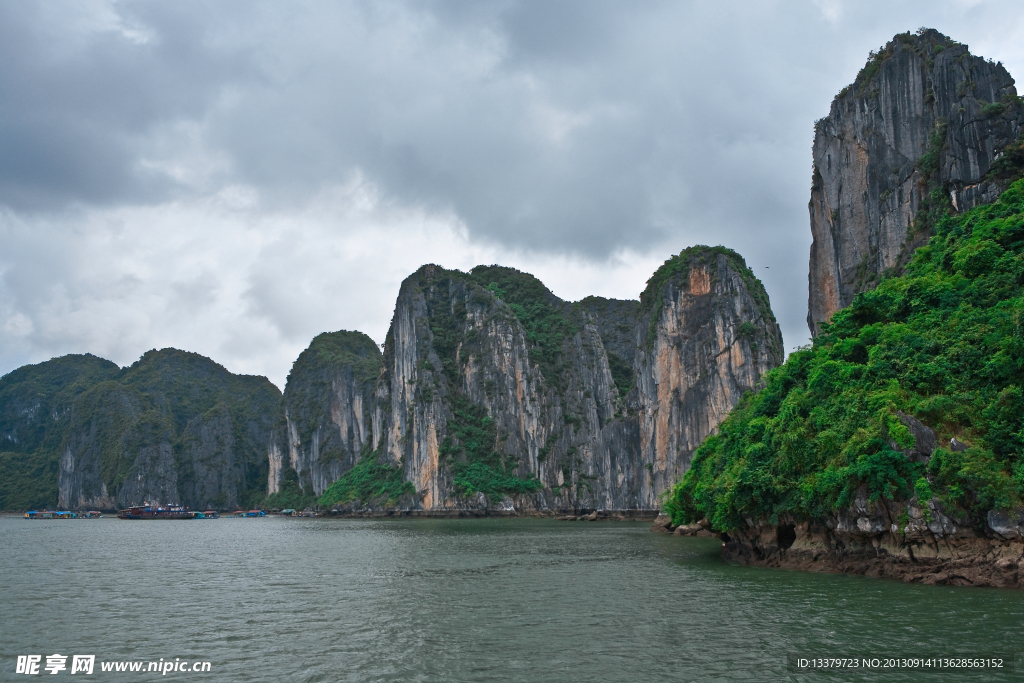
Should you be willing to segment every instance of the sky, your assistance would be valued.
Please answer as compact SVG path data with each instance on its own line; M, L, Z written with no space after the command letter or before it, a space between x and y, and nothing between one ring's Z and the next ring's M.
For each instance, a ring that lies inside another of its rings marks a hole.
M654 269L691 244L725 245L738 251L765 284L788 351L810 340L806 326L812 126L874 50L902 31L933 27L1020 76L1024 71L1024 2L949 0L673 1L432 1L149 2L0 0L0 373L69 353L91 353L127 366L149 349L175 347L207 355L234 372L266 376L282 389L293 361L317 333L357 329L383 343L401 281L425 262L463 270L493 262L533 273L564 300L590 295L636 299Z

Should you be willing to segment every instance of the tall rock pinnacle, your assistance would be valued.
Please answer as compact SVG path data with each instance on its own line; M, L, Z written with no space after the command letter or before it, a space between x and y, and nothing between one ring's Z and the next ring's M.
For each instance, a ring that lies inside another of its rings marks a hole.
M1002 65L969 54L968 48L929 28L915 34L900 34L871 57L854 82L835 97L828 116L816 122L813 149L814 170L809 208L813 242L810 253L808 325L814 335L835 311L850 304L855 294L873 288L886 271L898 270L927 238L936 215L943 210L961 212L996 199L1004 184L989 171L1006 146L1015 144L1024 130L1024 110L1011 77Z

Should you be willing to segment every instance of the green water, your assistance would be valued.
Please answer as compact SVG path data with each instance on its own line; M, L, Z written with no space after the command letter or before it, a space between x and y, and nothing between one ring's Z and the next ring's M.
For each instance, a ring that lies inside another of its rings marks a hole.
M17 655L95 654L97 665L89 680L324 681L583 681L965 680L994 681L1024 680L1024 671L793 673L787 669L787 654L855 657L922 654L999 655L1023 653L1024 594L998 590L917 586L859 577L808 574L732 566L717 558L718 541L652 534L640 523L568 523L549 520L331 520L270 518L181 521L61 520L32 522L4 516L0 520L0 668L3 680L35 679L14 674ZM101 673L98 661L210 661L211 673ZM41 680L70 676L70 669Z

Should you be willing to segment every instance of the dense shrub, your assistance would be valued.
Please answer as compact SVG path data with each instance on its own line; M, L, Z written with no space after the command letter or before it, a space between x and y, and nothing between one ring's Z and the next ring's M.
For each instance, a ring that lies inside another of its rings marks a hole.
M440 459L448 465L453 478L454 489L459 495L468 496L481 492L489 496L531 492L541 488L541 482L534 478L522 478L515 475L514 464L508 463L506 457L497 452L497 435L494 423L483 407L472 404L466 397L459 395L452 402L452 420L448 423L449 431L440 447Z
M415 488L411 482L405 481L402 467L385 463L380 460L380 451L374 452L365 449L358 463L324 491L319 500L319 505L325 507L358 501L365 505L374 505L384 507L394 507L402 496L415 494Z

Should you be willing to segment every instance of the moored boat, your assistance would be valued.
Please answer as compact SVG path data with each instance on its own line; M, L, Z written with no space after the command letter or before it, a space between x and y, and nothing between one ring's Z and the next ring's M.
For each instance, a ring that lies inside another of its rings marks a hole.
M133 506L119 511L117 516L121 519L193 519L193 512L189 510L184 506L179 505L153 506L145 505L147 506Z

